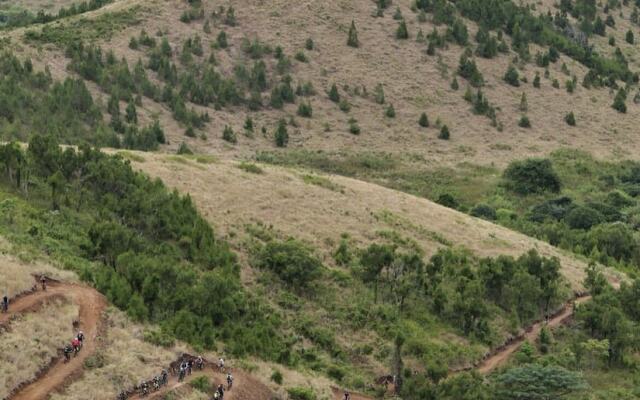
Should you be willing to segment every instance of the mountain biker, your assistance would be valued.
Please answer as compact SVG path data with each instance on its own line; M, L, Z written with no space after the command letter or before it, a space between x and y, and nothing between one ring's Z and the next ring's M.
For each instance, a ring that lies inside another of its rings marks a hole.
M77 337L72 340L71 345L76 356L78 354L81 348L81 343L78 339Z
M233 377L231 373L229 372L227 375L226 379L227 381L227 390L230 390L232 386L233 382Z
M220 400L222 400L224 396L224 388L222 384L219 384L217 390L217 392L219 395Z
M43 275L42 275L40 280L41 282L42 290L45 291L46 291L46 277Z
M350 400L351 398L350 394L349 392L345 390L344 395L344 400Z
M162 385L166 385L168 382L168 373L166 369L163 369L161 375L161 381Z
M9 302L8 296L4 295L2 301L2 310L5 314L8 310L8 306Z
M180 365L179 374L178 380L181 382L183 381L186 373L186 367L184 363L183 363Z
M200 356L198 356L195 362L196 367L200 370L202 370L204 366L204 361L202 357Z
M70 356L73 351L72 345L68 344L64 347L63 351L65 359L65 362L67 362L70 360Z
M187 360L186 364L187 374L187 375L191 375L192 373L192 367L193 363L192 360Z
M77 337L77 338L82 345L84 340L84 335L83 331L79 331L76 337Z
M220 371L223 371L224 369L224 363L225 363L223 358L220 358L218 361L218 366Z

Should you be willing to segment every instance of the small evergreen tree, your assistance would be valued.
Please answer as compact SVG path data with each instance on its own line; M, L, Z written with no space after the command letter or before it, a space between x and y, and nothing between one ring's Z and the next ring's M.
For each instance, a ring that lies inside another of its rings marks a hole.
M571 113L566 114L565 118L565 122L570 126L575 126L576 124L575 116L573 112L569 112Z
M511 85L516 87L520 86L519 75L516 69L513 65L509 65L508 69L503 78L505 82L506 82Z
M348 35L347 45L355 48L359 47L359 43L357 31L355 24L355 23L352 19L352 22L349 30Z
M346 98L341 98L339 102L339 109L342 111L346 113L350 111L351 110L351 106L349 102L348 102Z
M328 93L329 99L335 103L338 103L340 100L340 95L336 84L334 82L331 87Z
M630 44L634 44L634 35L632 31L630 30L628 30L625 36L625 40Z
M520 119L517 125L523 128L529 128L531 127L531 123L529 119L526 115L523 115Z
M181 142L181 143L177 151L177 154L180 155L192 155L193 153L193 152L188 146L185 142Z
M408 28L407 27L406 22L403 18L400 22L396 32L396 38L399 39L404 40L409 38Z
M393 19L398 20L403 20L403 16L400 7L396 7L396 10L393 16Z
M420 117L418 122L421 127L429 127L429 122L427 114L424 112L423 112Z
M391 118L395 118L396 115L395 110L393 106L393 104L389 104L385 112L386 117Z
M524 112L528 111L528 104L527 100L526 93L523 92L521 98L519 109L522 112Z
M541 79L539 73L536 73L536 74L533 81L533 87L536 88L540 88L541 86Z
M139 47L138 41L137 41L136 37L132 37L130 40L129 44L129 48L135 50L137 50Z
M309 51L314 50L315 46L314 42L312 38L308 38L305 43L305 48Z
M235 144L237 143L237 137L235 133L232 128L228 125L225 125L223 132L222 139L230 143Z
M459 84L456 78L454 77L450 85L451 89L457 91L459 88Z
M275 139L275 143L277 147L287 147L289 139L289 135L287 131L286 123L284 119L280 119L274 135Z
M449 140L450 138L450 134L449 129L447 125L443 125L438 136L439 139L444 140Z
M250 116L246 116L248 117L245 119L244 125L243 127L246 132L253 132L254 130L254 124L252 119Z
M385 97L384 90L382 84L378 83L375 88L374 91L375 100L377 104L384 104L385 102Z
M303 100L299 105L297 112L299 116L307 118L311 118L313 113L312 108L310 102L306 102L306 104Z
M137 124L138 119L137 118L137 113L135 104L133 100L130 100L126 108L125 121L131 124Z
M622 87L617 93L615 97L614 102L611 106L616 110L621 113L626 113L627 109L627 107L625 103L626 99L626 93L625 91Z
M220 32L217 37L216 42L218 47L224 49L228 47L227 35L225 31L220 31Z
M195 131L193 127L194 126L188 126L186 130L185 131L185 135L188 137L195 138L196 136Z
M353 119L355 118L350 118L349 121L349 132L354 135L359 135L361 131L361 130L358 124L357 120Z

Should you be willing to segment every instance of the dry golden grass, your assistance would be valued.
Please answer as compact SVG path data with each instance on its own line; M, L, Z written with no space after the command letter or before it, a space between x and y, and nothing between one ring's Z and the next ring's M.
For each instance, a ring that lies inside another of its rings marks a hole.
M71 281L75 281L74 275L67 271L59 270L48 264L36 261L32 262L22 261L18 258L11 255L16 250L4 238L0 237L0 296L7 294L10 298L32 288L35 282L33 275L38 275L43 274L56 279Z
M0 334L0 398L5 398L11 390L19 384L34 378L39 370L48 364L51 359L57 355L57 349L61 347L75 335L72 323L78 316L78 307L61 300L55 300L35 313L29 313L22 316L11 324L9 331Z
M101 360L101 365L91 368L86 368L82 376L66 388L62 393L52 395L51 400L71 399L75 400L112 399L123 389L131 387L135 384L159 374L168 364L176 359L178 354L186 348L180 346L172 349L166 349L155 346L143 341L143 326L132 323L121 311L111 308L106 313L104 338L94 358Z
M326 176L329 180L345 188L343 193L305 183L299 172L271 166L261 165L265 172L259 175L248 173L238 168L236 162L225 161L204 165L190 161L176 162L176 156L145 154L145 162L132 164L153 177L157 177L183 193L189 193L203 214L219 232L236 241L242 238L247 224L263 223L267 226L273 226L283 234L301 238L318 249L325 262L331 263L331 254L335 249L342 233L348 234L356 245L361 246L380 239L380 232L393 230L416 241L428 257L446 243L467 248L479 256L496 256L500 254L519 255L533 248L545 255L559 257L563 266L563 273L574 289L581 289L586 263L543 242L414 196L353 179L336 176Z
M243 38L257 38L272 46L281 45L290 56L303 49L305 38L313 37L317 50L306 51L310 62L301 63L294 60L292 74L296 82L311 81L319 94L311 98L315 116L310 120L298 118L299 127L290 129L290 146L329 150L380 150L392 152L412 152L425 157L429 163L454 165L464 161L501 166L514 159L534 155L543 155L562 147L580 148L600 157L640 157L632 150L640 144L640 137L634 134L635 118L640 106L628 101L629 113L621 115L610 107L614 96L607 89L587 90L579 86L574 94L567 93L562 86L570 77L559 71L563 61L581 82L587 68L563 56L559 62L550 66L551 80L543 79L541 89L532 88L531 82L536 72L544 72L533 64L522 65L523 73L530 82L516 89L501 80L514 54L502 55L491 60L478 59L478 64L487 82L484 92L498 110L498 118L504 126L502 133L491 127L487 118L472 114L470 105L462 99L466 83L460 78L461 89L455 92L448 87L455 73L462 48L453 44L433 58L425 54L425 46L413 40L419 29L428 34L434 27L431 22L419 23L410 8L411 0L398 0L382 19L370 17L374 4L369 0L306 2L242 0L233 2L239 24L235 27L213 25L211 35L202 32L203 20L185 24L178 21L181 11L188 6L181 0L151 0L146 2L118 0L103 9L88 13L86 18L144 3L140 24L123 30L103 45L133 63L144 54L127 48L128 40L143 28L152 34L159 30L166 32L172 46L178 50L187 37L198 34L202 37L206 58L220 29L226 29L232 47L216 52L220 70L231 75L235 64L248 62L239 47ZM296 106L288 104L283 111L267 109L252 114L258 128L255 139L245 138L241 133L243 122L248 113L245 108L210 112L213 121L203 130L210 140L192 139L184 136L185 127L174 121L167 107L145 98L139 110L143 124L158 115L170 141L165 150L174 151L182 141L204 153L244 155L273 146L272 135L277 118L295 115ZM48 65L55 77L67 76L66 60L59 50L18 47L25 55L30 54L40 66ZM451 128L451 141L438 140L436 128L418 128L417 119L424 110L433 122L439 119ZM337 83L352 105L352 111L345 115L323 93L333 83ZM635 47L624 42L630 8L625 7L625 21L615 15L618 26L614 32L624 53L635 59ZM395 105L397 117L390 120L384 116L384 107L373 102L372 90L379 83L384 86L387 102ZM391 16L397 4L407 20L412 39L399 42L393 37L398 23ZM521 114L517 109L522 92L527 94L532 129L524 129L516 126ZM356 22L362 46L356 50L346 46L346 28L353 18ZM239 134L239 144L234 146L221 140L222 128L228 124ZM358 120L363 132L358 136L349 135L347 120L352 117ZM206 15L219 6L231 3L204 0ZM564 116L571 111L577 116L577 128L564 124ZM92 91L106 104L107 96L91 84ZM610 47L606 43L606 38L593 38L596 46ZM353 94L356 87L367 90L367 96ZM560 81L561 89L551 88L552 78ZM258 130L264 125L269 132L263 136ZM469 22L471 37L477 29ZM16 42L21 35L11 34ZM538 49L532 45L531 51L534 55ZM542 10L547 0L537 7Z

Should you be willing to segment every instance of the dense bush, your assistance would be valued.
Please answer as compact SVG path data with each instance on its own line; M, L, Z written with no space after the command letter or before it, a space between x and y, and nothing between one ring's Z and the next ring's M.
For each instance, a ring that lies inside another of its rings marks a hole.
M299 289L307 287L311 281L315 279L320 275L322 267L321 263L312 253L308 247L297 241L291 239L284 241L272 241L266 244L256 257L255 264L257 267L267 269L273 272L287 284L294 288Z
M520 194L524 195L547 192L556 193L560 191L560 181L558 176L553 169L551 162L547 159L528 159L524 161L515 161L510 164L503 174L506 186L510 189Z

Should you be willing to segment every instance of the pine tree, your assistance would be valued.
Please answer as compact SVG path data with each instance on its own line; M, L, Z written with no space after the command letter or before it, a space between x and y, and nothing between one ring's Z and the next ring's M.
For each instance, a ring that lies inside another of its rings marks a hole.
M331 85L331 87L328 94L330 100L334 102L334 103L338 103L340 100L340 95L338 91L338 89L335 83Z
M280 119L274 136L275 138L275 143L277 147L287 147L289 139L289 136L287 130L286 123L284 119Z
M533 84L534 88L540 88L541 86L541 79L539 73L536 73L535 78L534 76Z
M531 124L529 118L525 115L523 115L520 119L517 125L523 128L530 128L531 126Z
M438 136L439 139L445 140L449 140L450 138L450 134L449 129L447 125L443 125Z
M303 100L299 105L297 112L299 116L307 118L311 118L313 113L312 108L310 102L305 103Z
M424 112L423 112L420 117L418 122L421 127L429 127L429 122L427 114Z
M223 132L222 139L230 143L236 144L237 142L237 137L235 133L232 128L229 125L225 125Z
M216 42L217 42L218 47L224 49L228 47L227 35L225 31L220 31L220 33L218 34Z
M523 92L521 98L519 109L521 112L525 112L528 111L528 104L526 96L526 93Z
M627 107L625 103L626 99L626 94L625 90L621 88L617 93L615 97L614 102L611 106L616 110L621 113L626 113L627 109Z
M348 35L347 45L355 48L359 47L359 43L357 31L355 24L355 23L352 19L352 22L349 30Z
M408 29L406 23L404 19L400 21L400 22L396 32L396 38L402 40L408 39L409 37Z
M246 117L244 125L244 130L248 132L253 132L254 130L254 124L252 118L249 116Z
M375 100L377 104L384 104L385 102L385 98L384 89L382 85L383 84L378 83L375 88L374 91Z
M565 118L565 122L570 126L575 126L576 124L575 116L573 112L569 112L571 113L566 114Z
M634 44L634 35L632 31L630 30L628 30L626 34L625 39L629 44Z
M137 118L137 113L135 104L132 99L128 104L126 108L125 121L131 124L137 124L138 119Z
M358 135L360 134L361 130L358 124L357 120L353 119L355 118L350 118L349 121L349 131L351 134Z
M395 118L396 115L395 110L393 106L393 104L389 104L385 112L386 117L391 118Z
M459 88L459 84L456 78L454 77L450 85L451 89L457 91Z
M312 38L308 38L305 43L305 48L310 51L313 50L314 50L315 46L314 42Z
M510 65L507 71L504 76L504 81L513 86L517 87L520 85L519 76L519 75L516 69L513 65Z

